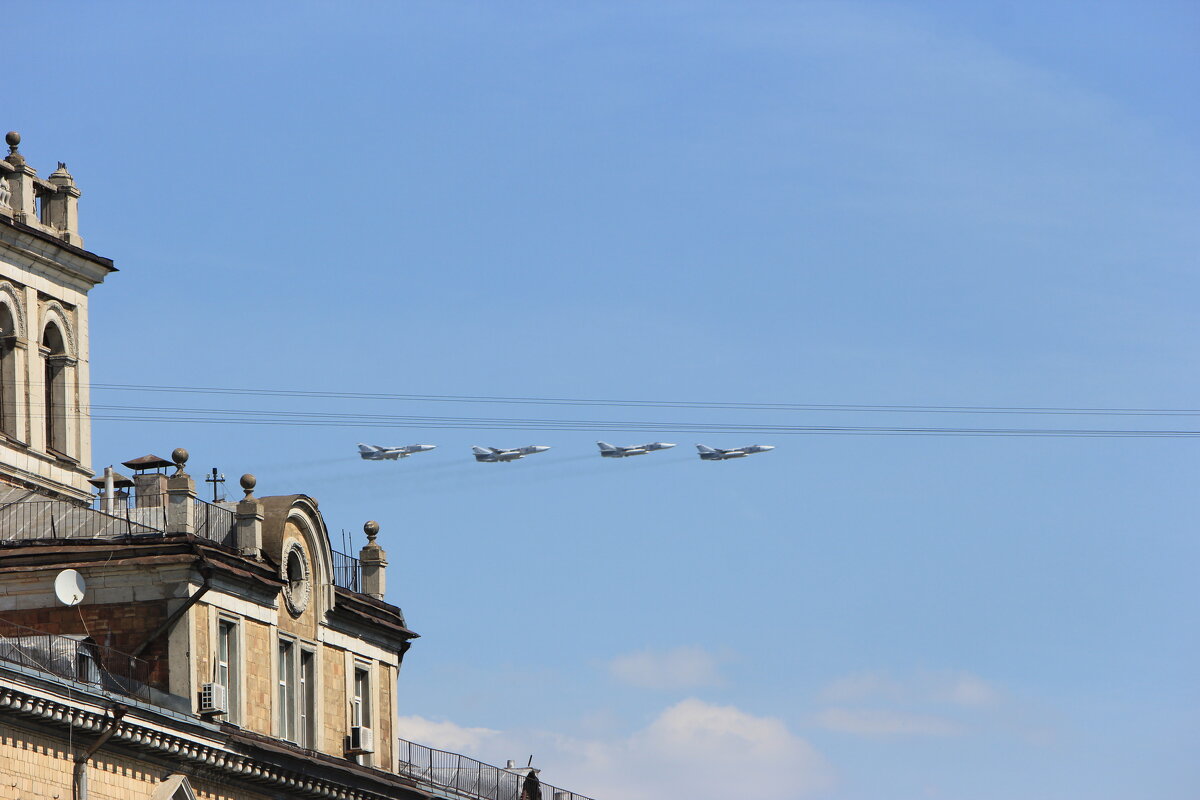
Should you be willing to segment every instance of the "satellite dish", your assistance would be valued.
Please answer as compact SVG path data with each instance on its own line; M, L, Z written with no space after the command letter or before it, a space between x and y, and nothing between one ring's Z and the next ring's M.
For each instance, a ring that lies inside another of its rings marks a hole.
M83 600L86 589L85 581L80 573L73 569L67 569L57 575L54 583L55 593L59 601L67 606L76 606Z

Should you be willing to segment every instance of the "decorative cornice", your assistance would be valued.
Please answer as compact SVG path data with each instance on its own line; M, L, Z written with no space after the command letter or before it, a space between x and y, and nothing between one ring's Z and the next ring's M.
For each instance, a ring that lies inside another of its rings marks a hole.
M155 753L173 760L218 771L229 777L280 788L309 797L327 800L392 800L393 796L351 788L326 780L287 770L251 757L137 724L126 716L116 726L112 740L133 748ZM112 718L104 714L73 707L65 703L29 694L10 687L0 687L0 713L9 713L86 733L103 731L111 724ZM421 796L420 792L414 789L413 796Z

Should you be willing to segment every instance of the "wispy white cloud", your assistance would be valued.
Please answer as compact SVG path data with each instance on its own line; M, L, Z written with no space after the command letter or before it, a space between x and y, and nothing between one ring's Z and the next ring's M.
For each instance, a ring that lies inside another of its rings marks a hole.
M724 681L720 671L718 657L699 647L685 646L667 650L647 650L615 656L608 664L608 670L611 676L624 683L642 688L661 689L690 689L709 686L721 685Z
M821 754L778 719L755 715L735 707L711 704L695 698L681 701L663 710L644 727L629 734L604 737L571 736L549 731L497 731L411 717L401 720L400 735L421 743L465 753L495 763L531 752L537 754L533 765L543 769L542 779L550 784L594 797L628 800L660 800L665 797L685 797L689 800L724 800L734 785L741 794L773 800L792 800L831 786L834 773Z
M832 681L819 692L818 700L833 707L821 711L814 717L817 724L829 730L864 736L952 736L966 732L966 714L997 705L1002 695L995 685L975 675L964 672L926 672L900 678L883 671L865 671L840 677Z
M884 673L870 671L855 673L837 678L822 689L819 695L820 700L834 703L859 701L869 699L898 699L904 695L905 689L899 682Z
M419 716L400 716L397 725L397 735L402 738L438 749L467 753L477 753L489 741L497 739L500 735L500 731L479 727L464 727L448 721L435 721Z
M963 728L959 723L944 718L886 710L831 708L819 713L816 719L821 726L832 731L868 736L926 735L943 736L957 735L963 732Z
M993 685L986 681L973 675L964 673L953 676L948 676L941 687L941 695L943 699L958 706L971 707L985 707L995 705L999 700L999 692Z
M847 703L872 701L911 704L936 703L968 708L981 708L997 704L1001 696L999 689L993 684L975 675L964 672L926 672L903 678L899 678L882 671L865 671L840 677L826 685L819 693L819 700L829 703Z

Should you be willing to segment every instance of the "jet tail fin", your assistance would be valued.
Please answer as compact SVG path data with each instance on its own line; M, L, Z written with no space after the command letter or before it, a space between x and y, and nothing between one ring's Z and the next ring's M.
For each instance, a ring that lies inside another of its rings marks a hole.
M699 452L707 454L717 453L718 451L713 448L701 444L697 444L696 446Z
M358 443L357 446L360 453L371 453L375 452L379 448L362 443Z
M602 452L616 452L618 448L606 442L602 441L597 441L597 445Z
M494 451L491 449L479 446L472 446L472 452L477 455L489 455Z

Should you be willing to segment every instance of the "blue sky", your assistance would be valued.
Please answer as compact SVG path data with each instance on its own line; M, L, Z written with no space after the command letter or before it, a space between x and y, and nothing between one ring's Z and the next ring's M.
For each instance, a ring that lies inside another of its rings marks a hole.
M422 394L907 405L1196 408L1199 11L1193 3L616 3L58 4L10 12L29 57L11 81L6 126L24 134L23 153L44 175L65 159L83 190L81 224L87 245L123 270L92 294L92 369L95 382ZM661 433L605 433L620 444L661 437L682 446L641 460L600 461L592 433L95 422L95 467L186 445L195 471L256 472L261 494L301 491L317 497L333 531L379 519L390 558L389 594L423 635L406 660L399 695L410 736L496 762L533 755L548 781L599 798L724 797L733 783L760 798L1195 798L1200 791L1195 568L1195 445L1191 440L773 436L777 451L735 463L699 463L692 444L746 445L746 437L672 433L670 423L1197 429L1196 417L1058 417L636 409L173 395L97 390L93 403L380 414L662 421ZM392 465L356 461L355 441L438 443L439 450ZM469 445L551 444L551 452L514 465L475 465Z

